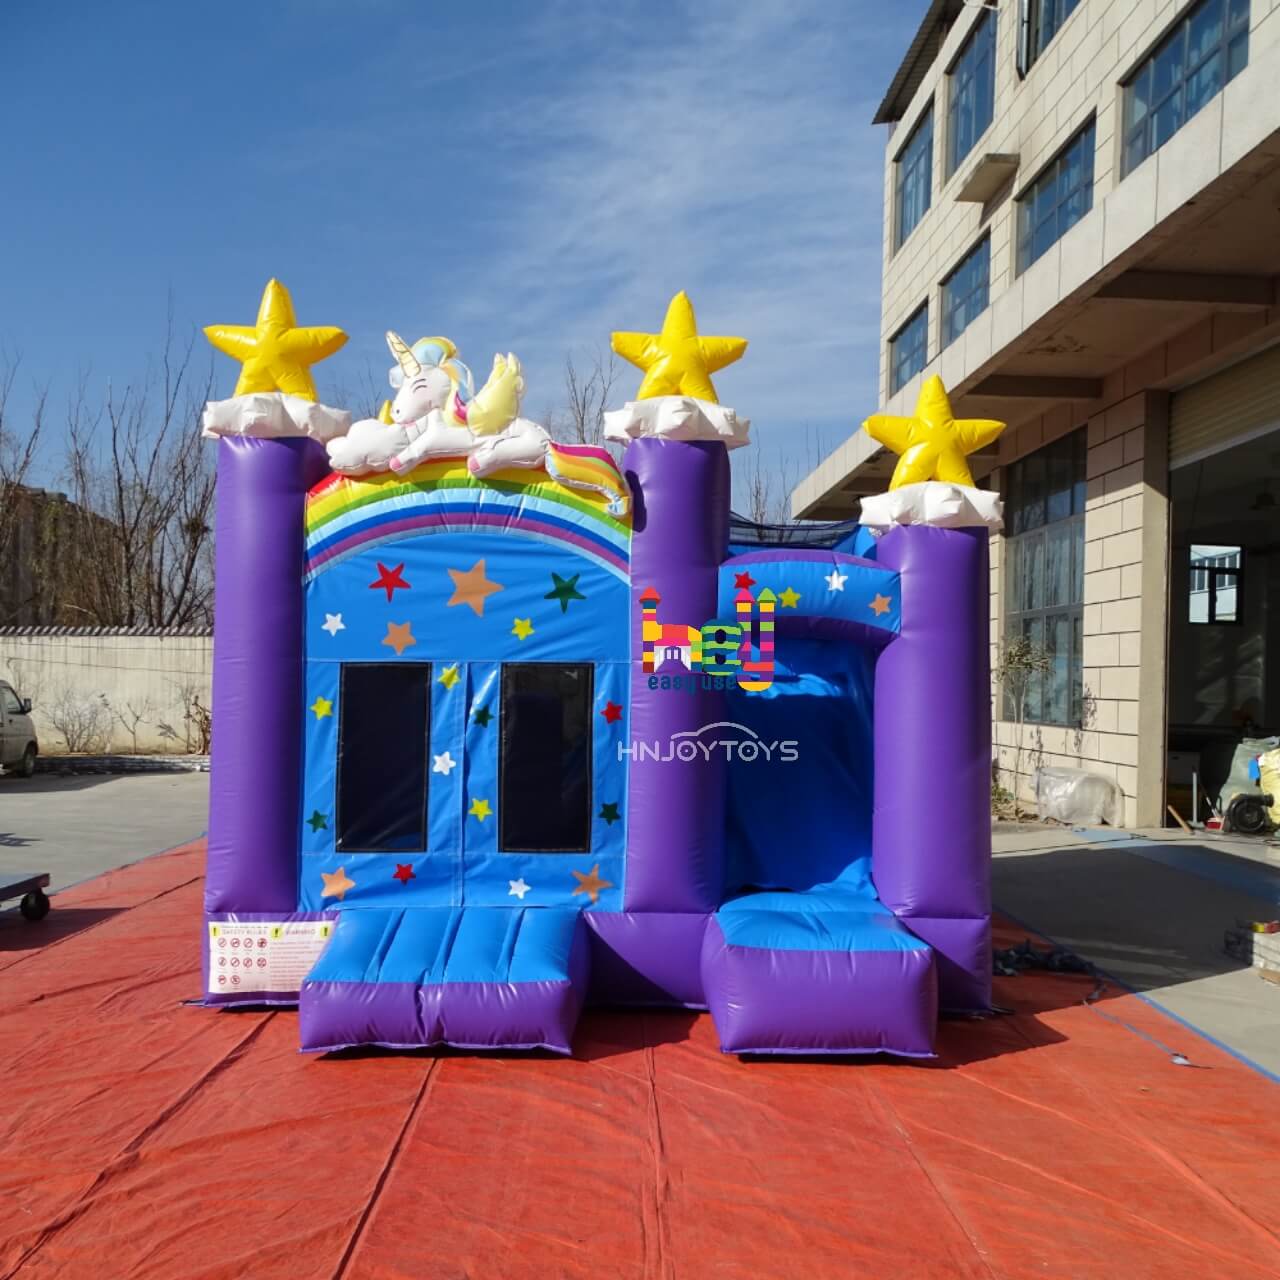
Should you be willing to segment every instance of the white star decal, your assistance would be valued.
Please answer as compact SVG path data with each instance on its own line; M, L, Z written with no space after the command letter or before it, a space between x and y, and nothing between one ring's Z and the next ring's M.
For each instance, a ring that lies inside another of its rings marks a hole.
M524 897L532 888L522 878L509 881L509 896L515 896L522 901Z
M824 577L830 591L843 591L848 575L840 573L837 568Z
M340 631L346 629L342 617L342 613L332 614L326 613L325 620L321 628L334 637Z
M433 756L433 772L445 775L447 777L456 766L457 762L452 758L450 752L447 751L442 754Z

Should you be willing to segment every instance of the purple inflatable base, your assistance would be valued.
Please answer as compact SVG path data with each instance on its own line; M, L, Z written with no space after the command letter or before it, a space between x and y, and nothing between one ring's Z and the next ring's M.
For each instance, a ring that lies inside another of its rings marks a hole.
M700 956L709 914L610 912L588 911L583 916L590 930L592 960L589 999L592 1004L648 1007L707 1008L700 975Z

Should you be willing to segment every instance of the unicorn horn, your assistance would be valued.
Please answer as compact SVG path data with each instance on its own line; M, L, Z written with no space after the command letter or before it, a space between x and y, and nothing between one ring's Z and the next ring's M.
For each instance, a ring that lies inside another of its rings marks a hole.
M406 377L417 377L422 371L422 366L400 336L393 331L387 331L386 338L390 350Z

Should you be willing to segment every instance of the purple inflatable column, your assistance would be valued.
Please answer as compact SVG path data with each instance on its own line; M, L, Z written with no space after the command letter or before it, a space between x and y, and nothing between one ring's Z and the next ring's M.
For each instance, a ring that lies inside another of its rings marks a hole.
M632 755L629 771L628 853L624 905L628 912L707 912L719 906L723 890L724 762L715 752L689 760L653 758L673 754L680 741L672 736L722 720L722 694L712 690L651 690L641 660L639 597L650 588L659 592L658 621L700 627L717 615L719 567L727 555L730 479L727 452L721 443L683 443L645 437L629 445L623 465L635 499L631 559L633 615L630 726Z
M872 872L880 898L936 951L940 1006L952 1010L987 1009L991 993L990 906L991 821L990 816L991 726L988 600L988 530L911 526L892 529L879 543L877 561L901 574L901 633L878 658L875 681L875 763Z
M292 913L298 906L299 776L304 711L302 707L304 506L307 489L328 472L323 450L312 441L226 438L218 446L210 816L205 906L208 913L239 912Z

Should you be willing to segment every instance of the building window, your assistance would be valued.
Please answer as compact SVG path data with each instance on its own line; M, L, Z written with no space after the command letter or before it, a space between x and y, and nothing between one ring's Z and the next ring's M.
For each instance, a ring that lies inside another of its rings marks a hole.
M1189 566L1190 572L1189 621L1194 624L1240 623L1241 619L1242 547L1236 546L1193 544L1190 549Z
M890 354L890 395L895 393L927 365L928 337L928 305L927 300L889 342Z
M1081 429L1007 467L1005 489L1006 553L1005 636L1024 636L1050 655L1051 668L1046 676L1031 679L1023 715L1028 722L1058 725L1080 725L1083 705L1082 640L1084 560L1084 521L1086 482L1086 433ZM1017 718L1010 689L1004 689L1004 718Z
M1019 43L1019 68L1023 75L1040 56L1069 16L1078 7L1080 0L1021 0L1021 27Z
M987 10L977 23L951 69L948 114L948 176L952 175L991 123L994 111L996 14Z
M990 274L990 237L986 235L942 283L942 346L946 346L956 339L988 305Z
M501 676L499 771L499 849L505 852L586 852L591 846L593 667L588 664L504 663Z
M1248 64L1249 0L1200 0L1170 32L1130 79L1124 88L1124 142L1123 177L1156 151Z
M930 208L932 183L933 111L930 105L895 161L895 250L902 245Z
M1018 201L1018 272L1024 271L1037 260L1092 209L1094 176L1095 126L1092 119L1029 187Z
M426 851L431 669L430 663L407 662L391 664L344 664L341 669L339 707L336 816L336 849L345 852L403 853Z

